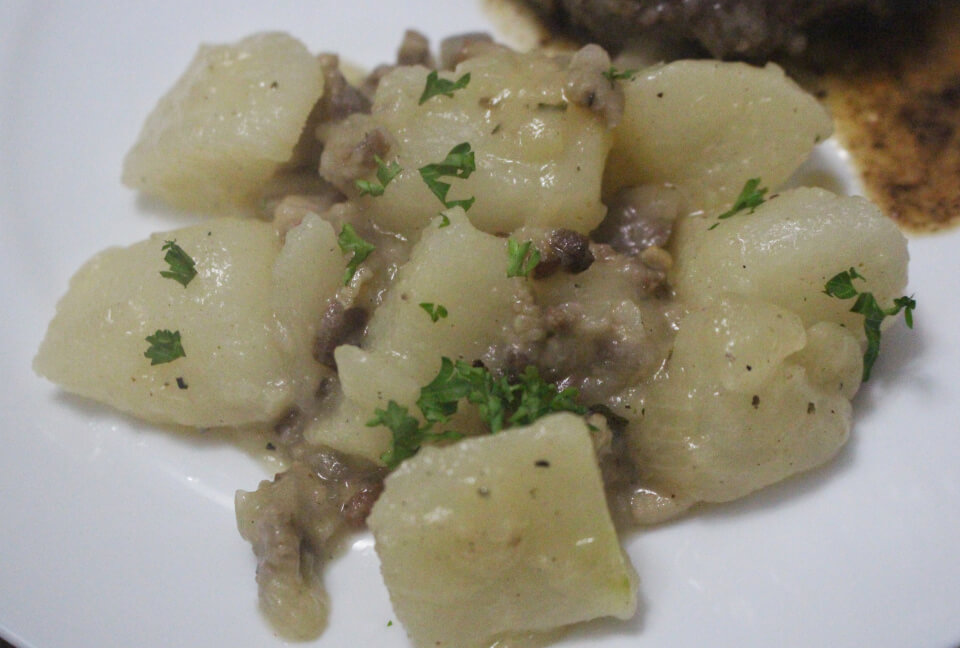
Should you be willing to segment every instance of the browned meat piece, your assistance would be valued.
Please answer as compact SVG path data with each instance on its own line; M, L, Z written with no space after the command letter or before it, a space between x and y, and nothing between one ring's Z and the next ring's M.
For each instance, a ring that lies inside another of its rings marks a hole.
M277 628L283 628L290 640L315 637L325 622L327 610L319 569L329 557L336 538L345 531L362 525L382 489L383 471L368 462L351 460L323 448L309 447L292 429L282 434L292 438L278 441L295 459L287 471L277 474L273 481L263 480L254 492L237 492L236 503L238 527L242 536L250 542L258 561L257 578L261 608ZM299 421L284 421L277 425L289 424L299 429Z
M413 30L407 30L405 33L397 54L397 65L420 65L430 68L434 67L434 60L431 53L428 39L422 34Z
M238 525L241 535L250 542L258 561L257 576L261 609L276 627L284 628L292 638L306 638L315 635L325 622L327 609L317 571L306 567L318 557L329 553L328 543L343 524L332 491L304 465L296 463L287 472L279 474L274 481L263 481L255 492L238 493L236 501Z
M775 52L800 53L806 46L805 29L820 21L832 19L854 9L879 14L889 14L901 8L913 8L931 3L935 0L526 0L537 12L559 27L573 30L609 48L618 49L635 37L652 35L666 38L696 41L713 56L719 58L762 58Z
M365 176L377 168L376 157L384 159L394 145L393 137L382 127L374 126L360 114L345 120L330 130L320 160L320 176L347 195L356 194L355 180Z
M379 479L368 479L357 490L341 507L341 516L350 527L357 528L363 528L373 506L376 502L383 490L383 482Z
M360 87L360 91L372 102L374 98L381 79L396 68L396 65L380 64L375 67L367 76Z
M409 65L420 65L432 69L437 66L431 52L428 39L422 34L413 30L407 30L397 52L397 64L382 64L375 67L367 76L359 90L369 101L373 100L380 81L383 77L392 71L398 66Z
M331 54L324 54L318 57L324 72L324 93L320 102L321 122L332 122L341 120L353 113L359 112L368 113L371 106L370 102L365 95L349 84L340 70L338 56Z
M333 299L329 303L321 321L316 338L313 352L315 360L327 367L336 370L336 363L334 357L335 348L343 344L357 344L362 337L368 318L367 311L361 307L356 307L345 308L338 299Z
M493 39L489 34L479 32L475 33L468 33L450 37L441 41L439 63L441 69L452 70L460 63L481 53L495 46Z
M595 241L608 244L616 251L631 256L637 256L650 247L664 247L671 236L673 224L680 211L680 195L678 190L667 187L651 186L624 188L615 195L608 205L608 211L603 223L590 235Z
M552 231L549 235L544 245L540 245L541 258L534 270L534 277L538 279L553 275L558 269L571 274L576 274L587 270L594 261L594 257L589 246L589 239L585 236L572 230L562 228Z

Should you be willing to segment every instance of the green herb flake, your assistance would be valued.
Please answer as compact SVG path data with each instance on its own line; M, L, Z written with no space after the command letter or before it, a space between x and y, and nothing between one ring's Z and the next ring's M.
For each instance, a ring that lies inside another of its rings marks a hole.
M568 103L565 101L561 101L556 103L547 103L541 102L537 104L537 109L546 111L565 112L568 107Z
M438 72L435 70L429 73L427 77L425 87L418 101L418 105L422 105L434 96L442 95L452 98L455 91L466 87L470 81L470 73L468 72L455 81L440 78Z
M856 299L850 311L864 316L864 328L867 344L863 359L863 367L862 382L868 382L874 364L879 354L881 334L881 323L887 317L893 317L903 311L905 324L913 329L913 312L916 307L916 302L912 297L902 296L893 300L893 306L886 309L881 307L871 292L859 292L853 284L854 279L866 280L852 267L847 270L837 274L826 282L823 292L829 296L840 299Z
M527 241L521 244L511 237L508 241L508 260L507 277L527 276L536 266L539 262L540 258L540 252L533 246L532 241Z
M450 218L445 214L441 212L441 221L437 228L445 228L451 224Z
M618 80L632 80L639 69L629 69L621 71L614 66L611 65L608 70L607 70L602 73L604 77L608 79L612 84Z
M519 388L516 392L518 399L509 420L510 424L514 426L528 425L548 414L561 411L568 411L583 415L587 413L587 408L575 403L579 392L573 388L569 388L559 391L553 384L543 380L534 366L528 366L520 377Z
M765 202L764 196L768 192L768 188L759 188L761 178L750 178L745 184L730 210L726 211L717 217L718 221L729 218L744 210L749 209L748 213L752 213L759 206ZM714 223L709 229L713 231L720 223Z
M169 270L164 270L160 271L161 276L174 280L186 287L197 274L194 260L173 240L166 240L160 251L167 251L163 259L169 266Z
M452 185L439 179L446 176L463 179L467 179L476 170L474 153L469 143L464 142L453 147L442 162L425 165L419 169L421 177L431 191L441 202L447 208L458 206L462 207L465 211L470 209L475 200L475 196L467 199L447 201L447 193Z
M864 279L852 266L848 271L839 273L833 277L825 284L824 293L830 296L840 299L847 299L855 297L858 293L857 289L853 286L853 279Z
M441 367L436 377L427 385L422 387L417 405L426 421L433 422L446 422L457 410L459 401L471 393L471 382L462 372L459 364L455 365L448 357L442 357L441 362Z
M181 336L179 330L172 332L168 330L157 330L153 335L145 337L150 346L143 355L151 360L151 365L163 364L171 362L181 357L186 357L185 351L181 342Z
M344 273L343 284L347 285L355 274L360 264L375 250L374 246L361 238L350 224L345 223L338 237L338 243L341 250L344 254L352 251L353 255L348 263Z
M448 317L448 311L444 306L427 302L423 302L418 305L430 316L430 317L433 322L437 322L439 319Z
M394 161L389 164L385 163L380 157L375 155L374 158L377 165L377 170L376 175L378 183L373 182L361 179L357 179L355 183L360 192L361 196L366 195L370 195L375 197L383 195L386 187L402 170L398 163Z
M366 426L373 427L382 425L388 428L392 434L392 447L381 455L381 459L389 469L394 469L404 460L416 454L423 443L445 440L456 440L463 437L458 433L451 431L439 433L430 433L431 423L422 427L417 419L410 415L408 409L390 399L386 409L376 409L374 418L367 422Z
M589 410L576 402L578 391L571 388L560 391L552 384L542 379L535 367L528 366L522 374L512 379L505 376L497 378L486 368L442 357L440 370L434 379L421 389L417 405L426 424L422 425L406 408L390 400L386 409L377 409L368 426L384 425L390 429L393 435L392 447L381 458L391 469L417 452L422 444L431 441L460 439L461 435L452 431L436 434L429 431L433 425L446 423L458 411L459 403L464 400L475 405L481 419L491 433L496 433L509 426L529 425L541 417L554 412L567 411L586 416Z

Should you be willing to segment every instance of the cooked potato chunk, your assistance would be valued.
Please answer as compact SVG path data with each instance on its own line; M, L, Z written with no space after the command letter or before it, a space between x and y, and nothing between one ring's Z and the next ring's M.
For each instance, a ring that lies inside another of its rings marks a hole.
M399 273L396 282L370 321L366 348L375 353L385 353L400 359L406 371L425 385L439 369L441 356L470 362L480 357L490 345L503 339L504 331L513 321L513 304L520 279L507 277L508 257L506 240L482 232L472 226L460 208L448 211L449 226L428 228ZM447 315L434 321L421 304L445 307Z
M232 45L202 46L184 74L161 100L147 119L137 142L125 159L122 182L177 207L224 214L235 207L249 207L277 169L290 159L312 108L324 91L323 69L302 43L287 35L278 33L254 34Z
M225 218L152 237L128 248L111 248L94 257L76 274L60 304L33 365L37 372L73 391L151 421L203 427L237 425L274 419L303 391L313 390L316 376L309 359L311 338L304 314L319 308L315 302L287 303L284 319L276 317L273 305L278 283L296 282L314 300L323 300L324 280L311 274L297 274L281 267L273 273L282 246L271 225L257 221ZM161 248L166 240L174 240L196 262L197 275L185 286L159 274L168 268ZM144 354L150 346L145 338L160 330L179 331L185 356L154 366ZM310 232L321 240L284 253L291 264L309 248L307 268L317 268L334 235L325 222ZM340 251L325 262L337 277L343 268ZM289 235L306 243L307 231ZM291 289L284 295L293 298L297 293Z
M386 486L369 519L385 580L397 615L417 647L488 648L504 635L533 631L538 632L602 616L629 618L636 609L636 576L620 546L606 506L603 487L587 425L579 416L558 413L527 427L466 440L444 448L428 447L402 464L386 481Z
M385 408L390 399L413 409L420 387L430 382L440 368L442 357L470 361L480 358L489 346L503 340L507 328L511 326L518 279L507 277L508 258L506 240L475 230L459 207L445 212L451 224L439 228L439 219L425 231L383 302L373 315L362 350L354 347L339 347L335 354L340 380L346 400L335 417L338 425L318 424L308 430L308 439L345 451L357 453L376 461L388 447L389 437L382 428L367 428L364 423L372 417L375 408ZM447 315L434 321L421 304L444 307Z
M452 81L470 73L469 84L449 97L440 94L419 105L429 71L419 66L398 68L380 81L371 117L357 117L342 126L357 131L341 144L348 154L373 128L382 127L396 140L380 157L389 162L397 162L403 171L394 179L382 197L363 199L383 226L406 233L416 232L444 207L427 186L417 170L426 165L442 162L454 146L468 142L475 153L476 171L467 179L440 178L451 185L447 201L477 197L468 214L475 227L488 233L508 233L525 224L546 227L565 227L586 233L598 224L606 211L600 201L600 174L612 139L602 119L588 109L565 101L563 92L567 79L564 66L540 53L521 54L498 48L493 53L463 61L454 74L441 73ZM351 178L341 178L343 159L337 148L328 146L321 161L321 173L353 197L358 193ZM375 166L368 167L365 178L374 179Z
M812 345L799 317L778 307L753 300L728 298L702 310L693 312L681 321L673 352L661 377L642 389L643 394L634 407L643 414L630 430L632 448L647 480L659 491L703 501L728 501L827 461L845 443L851 424L851 408L841 385L828 375L808 375L806 366L839 367L833 378L847 365L854 369L846 374L855 386L859 381L859 347L849 332L838 326L816 329ZM842 352L843 358L830 356Z
M604 192L610 194L622 187L645 184L674 183L683 191L691 211L731 205L747 178L761 177L765 185L777 188L807 156L815 144L829 136L833 126L825 110L772 63L762 69L744 64L709 61L679 61L643 70L623 83L626 98L624 119L615 132L615 140L604 177Z
M338 245L337 236L330 224L314 214L308 214L300 224L285 234L283 246L273 267L273 285L272 298L277 318L281 325L281 342L290 353L301 352L304 340L312 339L318 327L328 300L340 286L345 258ZM303 359L310 357L308 352Z
M760 206L752 213L745 211L723 221L713 230L708 228L718 222L713 214L708 218L680 218L675 236L675 264L671 279L682 299L705 302L727 293L750 295L786 308L800 315L807 327L819 321L832 321L857 330L862 329L863 316L849 312L852 303L823 294L825 283L836 274L853 267L867 280L856 284L858 290L873 292L882 306L887 306L905 290L908 255L906 241L894 223L864 198L837 196L821 189L802 188L784 192Z

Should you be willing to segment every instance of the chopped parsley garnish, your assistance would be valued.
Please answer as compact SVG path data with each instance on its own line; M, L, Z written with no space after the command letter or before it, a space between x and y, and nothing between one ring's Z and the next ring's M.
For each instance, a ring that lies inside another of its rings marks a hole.
M744 210L749 209L748 213L752 213L759 206L765 202L764 197L769 188L759 188L761 180L760 177L749 179L745 184L730 210L723 213L718 216L718 220L724 220ZM709 229L711 230L717 227L720 223L714 223Z
M383 425L392 431L392 447L380 457L390 470L396 467L404 460L414 455L423 443L442 440L455 440L462 437L459 433L449 431L436 434L430 432L431 424L421 427L418 420L410 415L407 408L399 405L394 401L390 400L386 409L376 409L374 418L367 422L367 426L373 427Z
M146 341L151 345L143 355L151 360L151 365L163 364L171 362L181 357L186 357L184 349L181 343L181 338L179 330L172 332L168 330L157 330L153 335L146 337Z
M605 71L601 74L612 83L618 80L632 80L639 69L629 69L621 71L614 66L611 65L608 70Z
M440 216L441 216L441 220L439 225L438 228L443 228L448 226L452 223L451 222L449 218L446 214L441 213Z
M342 253L353 252L353 255L348 263L344 273L343 284L347 285L355 274L360 264L375 250L374 246L361 238L350 224L345 223L338 237L338 243Z
M168 240L163 244L162 251L166 251L164 261L168 264L170 269L160 271L161 276L172 279L186 287L197 274L194 260L174 241Z
M508 264L507 273L507 277L527 276L538 265L540 258L540 252L533 246L532 241L527 241L522 244L512 238L508 239L508 256L509 260Z
M576 402L578 391L574 388L559 390L551 383L543 380L534 366L527 366L523 374L519 375L519 388L516 393L517 397L515 406L509 418L511 426L529 425L540 418L554 412L565 411L574 412L582 415L588 412L587 408L580 405Z
M419 304L419 305L430 317L433 322L437 322L439 319L448 317L448 311L443 305L424 302Z
M568 107L568 103L565 101L561 101L556 103L547 103L541 102L537 104L537 108L541 110L553 111L562 112L566 111Z
M402 170L398 163L394 161L389 164L385 163L380 157L375 155L374 158L377 164L377 170L376 175L378 183L373 182L361 179L357 179L355 183L361 195L382 196L386 187Z
M468 84L470 80L470 73L468 72L455 81L451 81L439 77L438 72L435 70L429 73L427 77L425 87L418 101L418 105L422 105L431 98L438 95L443 95L452 98L454 91L465 88Z
M461 373L461 363L454 364L448 357L441 357L441 367L436 377L427 385L422 387L417 404L425 420L432 423L439 422L445 422L458 410L458 402L470 394L470 382Z
M475 197L459 200L447 201L447 194L451 186L449 183L441 181L440 178L446 176L464 179L468 178L476 170L474 153L469 143L464 142L453 147L442 162L427 165L419 169L420 175L431 191L441 202L447 208L458 206L462 207L466 212L475 201Z
M407 408L390 401L386 410L376 409L374 418L366 424L370 426L385 425L393 434L393 446L381 458L391 469L417 452L422 443L439 440L455 440L462 437L459 433L448 431L437 434L429 432L434 425L446 423L457 412L460 401L465 399L476 406L481 418L491 433L499 432L506 427L527 425L550 413L564 411L585 415L589 410L576 402L577 390L570 388L560 391L552 384L542 379L535 367L529 366L514 380L504 377L495 378L484 366L474 366L462 361L455 362L443 356L440 370L435 378L421 390L417 405L426 424L421 426L419 420L410 415Z
M867 341L867 348L864 354L862 382L867 382L874 364L879 354L881 333L880 328L882 321L887 317L893 317L903 311L905 324L913 329L913 312L916 307L916 302L912 297L902 296L893 300L893 306L886 309L881 307L872 293L858 291L853 284L853 279L866 280L852 267L845 271L839 273L826 282L823 293L839 299L857 299L849 311L864 315L864 330Z

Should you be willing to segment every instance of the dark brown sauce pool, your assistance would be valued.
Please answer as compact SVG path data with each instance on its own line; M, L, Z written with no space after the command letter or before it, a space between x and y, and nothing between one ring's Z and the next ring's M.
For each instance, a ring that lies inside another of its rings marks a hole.
M885 26L868 24L825 32L812 39L808 63L786 65L799 81L821 98L834 115L837 138L851 154L869 197L905 229L916 232L933 232L960 224L960 2L944 2L930 12Z
M850 153L868 196L904 229L913 232L936 232L960 224L960 0L943 0L922 13L910 14L883 23L861 16L812 34L807 54L800 60L777 61L795 78L824 102L834 116L837 139ZM534 14L522 6L522 0L483 0L494 23L507 28L507 38L522 47L568 43L568 35L553 36L548 25L539 24Z

